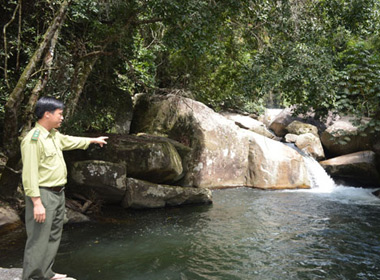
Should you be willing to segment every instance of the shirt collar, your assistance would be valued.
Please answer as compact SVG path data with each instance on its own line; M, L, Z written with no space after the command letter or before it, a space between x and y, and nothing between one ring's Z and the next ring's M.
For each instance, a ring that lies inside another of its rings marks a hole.
M55 129L52 129L50 132L44 127L37 122L36 123L35 127L40 130L40 135L44 137L45 140L49 135L54 136L56 131Z

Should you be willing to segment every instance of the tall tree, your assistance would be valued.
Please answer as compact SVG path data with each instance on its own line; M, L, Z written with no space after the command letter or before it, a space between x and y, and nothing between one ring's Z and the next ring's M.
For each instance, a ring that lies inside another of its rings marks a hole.
M46 31L41 42L18 80L17 84L10 95L9 95L7 103L5 105L4 132L3 144L5 153L8 158L7 164L5 170L2 175L0 181L0 196L12 196L16 190L19 179L19 174L17 174L15 170L20 159L19 143L18 136L18 119L21 113L20 107L24 98L24 91L28 81L47 48L51 43L57 31L63 24L66 13L70 3L70 0L65 0L62 4L54 19ZM33 107L34 103L29 105ZM31 99L35 101L36 103L36 99Z

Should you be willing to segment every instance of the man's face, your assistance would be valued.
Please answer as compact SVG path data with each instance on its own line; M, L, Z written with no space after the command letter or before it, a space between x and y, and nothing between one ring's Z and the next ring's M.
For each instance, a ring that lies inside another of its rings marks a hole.
M52 128L58 128L60 127L62 122L64 118L63 115L63 110L61 109L56 109L53 113L49 112L47 112L49 115L49 123L50 123Z

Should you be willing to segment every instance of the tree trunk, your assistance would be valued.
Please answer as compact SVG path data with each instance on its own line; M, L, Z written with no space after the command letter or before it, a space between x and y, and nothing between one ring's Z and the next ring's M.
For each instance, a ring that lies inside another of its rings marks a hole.
M25 119L25 124L22 130L21 134L21 138L25 137L25 135L29 132L32 127L32 125L34 118L34 114L35 106L39 98L40 94L44 89L49 79L51 72L51 68L53 63L55 47L58 39L59 33L59 29L57 29L51 41L49 50L45 53L44 62L42 67L45 69L41 74L40 78L37 83L33 89L26 107L24 115Z
M77 63L74 74L73 80L71 84L71 95L69 100L66 105L66 112L65 116L67 120L70 120L74 114L81 94L88 78L93 68L101 53L87 57L82 59Z
M19 179L19 174L12 171L13 170L17 170L18 164L20 160L20 154L18 134L18 118L20 114L20 107L24 98L24 89L36 66L40 61L42 56L57 30L62 26L69 5L72 0L65 0L62 4L56 16L45 33L42 41L25 68L19 79L17 84L10 95L6 104L5 103L4 136L4 151L8 159L5 170L0 179L0 197L8 197L13 196L17 188L19 180L15 180L12 176L17 176Z

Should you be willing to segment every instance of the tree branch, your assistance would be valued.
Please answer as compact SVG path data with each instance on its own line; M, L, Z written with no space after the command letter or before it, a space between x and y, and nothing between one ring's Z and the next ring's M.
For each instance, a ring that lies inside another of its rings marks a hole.
M19 16L18 29L17 46L17 51L16 66L16 70L18 71L20 67L20 60L21 42L22 24L22 0L19 0Z
M6 23L3 28L4 44L4 58L5 56L4 63L4 77L7 87L10 88L7 71L8 58L7 43L6 30L7 28L15 19L16 14L20 7L20 3L18 3L13 13L12 17L9 22Z
M161 22L165 19L161 18L153 18L155 19L142 20L132 21L132 24L139 25L152 23Z
M113 54L110 52L98 51L94 51L92 52L87 54L81 57L80 59L85 59L92 56L98 56L103 55L108 56Z

